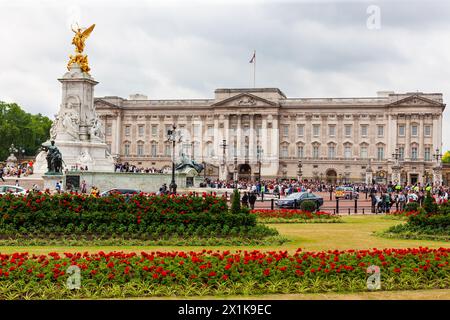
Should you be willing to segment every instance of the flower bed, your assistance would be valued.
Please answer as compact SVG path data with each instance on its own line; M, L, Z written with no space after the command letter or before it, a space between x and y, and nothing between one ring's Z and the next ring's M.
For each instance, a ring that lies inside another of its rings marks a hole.
M419 214L419 212L417 211L409 211L401 210L403 211L398 210L400 211L394 211L386 213L385 218L399 220L408 220L406 219L410 216Z
M300 210L292 209L277 209L273 210L269 209L255 209L250 211L250 213L256 215L260 219L266 223L271 222L311 222L341 222L340 217L326 212L320 211L312 212Z
M367 291L367 278L371 275L367 272L368 266L378 266L381 273L381 290L392 290L438 288L450 288L449 248L430 249L421 247L410 249L383 249L310 252L302 252L300 248L295 254L289 254L285 251L273 252L249 251L239 251L232 253L228 251L174 252L155 252L125 253L121 252L73 253L39 255L24 253L0 254L0 298L66 298L182 295L290 293L322 292ZM80 273L79 289L70 290L66 285L70 276L73 282L74 275L67 269L72 265L77 266Z
M64 194L52 196L41 193L31 193L24 196L16 196L8 195L0 197L0 238L35 237L41 237L46 238L50 235L65 237L71 235L87 235L91 238L116 236L121 235L127 238L144 239L157 239L166 236L190 237L188 236L209 237L214 236L221 237L235 236L253 238L276 235L278 231L256 224L256 217L243 210L236 213L229 212L225 199L204 194L202 197L186 196L161 196L141 194L130 197L119 196L95 197L77 194Z
M380 233L380 235L392 238L423 239L431 240L450 241L450 204L445 204L437 205L432 202L429 206L425 206L417 211L408 215L406 223L394 226L385 231Z

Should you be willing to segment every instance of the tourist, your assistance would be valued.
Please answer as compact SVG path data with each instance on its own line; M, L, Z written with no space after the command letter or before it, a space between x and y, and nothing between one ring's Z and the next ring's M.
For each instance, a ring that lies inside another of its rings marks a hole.
M21 186L19 184L19 180L16 179L15 182L15 186L18 186L16 187Z
M0 168L0 177L3 182L5 182L4 178L3 177L3 172L4 174L3 168Z
M250 205L250 207L253 211L255 203L257 199L255 191L254 193L253 191L250 195L248 200Z
M55 188L57 192L57 193L61 193L61 189L62 189L60 182L56 182L56 184Z
M245 191L243 196L241 200L243 208L244 207L248 207L248 202L249 198L247 192Z
M81 192L82 194L86 194L87 192L87 185L84 179L81 184Z

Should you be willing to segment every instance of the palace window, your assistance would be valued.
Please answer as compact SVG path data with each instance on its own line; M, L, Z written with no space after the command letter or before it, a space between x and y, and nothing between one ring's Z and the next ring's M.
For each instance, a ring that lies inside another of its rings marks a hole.
M125 135L128 136L130 135L130 125L126 125L128 126L125 126Z
M424 128L424 135L428 137L431 136L431 130L432 126L430 125L425 125Z
M207 155L208 157L212 157L214 156L214 152L212 143L208 143L207 146Z
M377 134L379 138L384 137L384 126L382 125L378 125L377 128Z
M289 135L289 125L284 125L282 126L283 130L283 137L288 137Z
M352 133L352 125L345 125L345 136L347 137L351 137Z
M313 149L313 157L314 159L318 159L319 157L319 148L318 146L314 146Z
M112 125L110 124L109 123L106 127L106 135L111 135L112 133Z
M304 126L303 124L299 124L298 126L297 124L297 136L299 137L303 137L304 135Z
M297 146L297 157L299 158L303 158L304 154L304 150L303 146Z
M152 142L151 145L151 155L152 157L156 157L157 155L157 144L156 142Z
M344 152L344 156L346 159L350 159L352 155L352 153L351 146L345 146Z
M199 137L200 133L200 125L198 124L194 124L193 127L193 137Z
M379 160L383 160L384 158L384 147L378 147L377 150L377 159Z
M425 147L424 152L424 160L426 161L430 161L431 159L431 148L429 147Z
M130 152L130 144L126 143L124 146L124 152L125 156L129 156Z
M320 133L320 125L316 124L314 124L313 127L313 136L315 137L319 137Z
M368 126L366 125L361 125L361 137L367 137L368 135Z
M144 125L139 125L138 128L138 134L140 137L144 136Z
M328 148L328 158L330 159L334 159L335 157L335 146L333 145L329 145Z
M152 137L157 137L157 131L158 125L152 125L151 128ZM166 126L166 135L169 129L170 130L171 129L167 127L169 126Z
M398 128L398 135L401 136L405 136L405 125L399 125Z
M412 147L411 150L411 159L413 160L417 160L418 152L418 148L416 147Z
M336 126L334 125L329 125L329 136L331 137L335 137L335 130Z
M281 149L281 157L288 157L288 147L287 145L283 145Z
M411 136L416 137L418 136L418 126L416 125L412 125L411 130Z
M360 151L360 157L363 159L367 159L368 155L367 151L367 147L365 146L361 146Z
M137 148L137 155L139 156L143 156L144 154L144 145L142 143L138 143Z
M172 149L170 144L166 143L168 144L165 144L165 151L164 153L166 157L170 157L171 155L171 150L172 152L171 148Z
M208 125L207 129L207 133L208 137L212 137L214 134L214 126L212 125Z
M399 160L404 160L404 147L400 147L398 148L399 156Z

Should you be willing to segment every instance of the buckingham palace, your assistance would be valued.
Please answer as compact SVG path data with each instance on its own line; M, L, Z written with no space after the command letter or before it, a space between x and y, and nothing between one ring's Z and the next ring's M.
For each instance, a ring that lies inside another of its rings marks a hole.
M266 179L280 177L333 182L364 182L369 171L375 182L384 183L394 180L394 170L398 170L397 176L402 183L432 182L433 169L437 166L434 156L442 148L442 114L445 107L441 93L397 93L383 90L372 97L334 98L288 98L279 88L246 88L242 89L216 89L212 99L153 100L142 94L131 95L128 99L115 96L98 97L94 99L95 107L103 123L106 142L117 162L133 164L139 167L153 167L170 171L172 164L172 146L167 133L174 125L179 135L174 152L176 160L182 155L203 164L205 177L227 179Z

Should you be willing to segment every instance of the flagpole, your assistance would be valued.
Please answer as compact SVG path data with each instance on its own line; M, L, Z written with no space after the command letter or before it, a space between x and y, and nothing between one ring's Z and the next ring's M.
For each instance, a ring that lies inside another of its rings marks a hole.
M256 88L255 84L256 70L256 50L254 50L254 78L253 76L254 80L253 78L254 82L253 80L254 84L254 88Z

